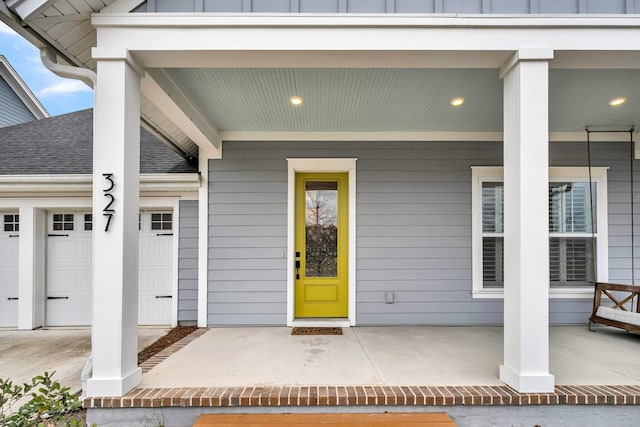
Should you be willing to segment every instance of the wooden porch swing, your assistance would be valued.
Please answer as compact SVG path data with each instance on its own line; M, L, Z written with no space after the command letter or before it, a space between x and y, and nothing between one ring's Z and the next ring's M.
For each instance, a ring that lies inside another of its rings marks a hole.
M631 332L640 333L640 286L635 285L634 197L634 142L633 138L634 128L628 130L610 131L596 131L586 128L587 140L587 154L589 178L589 195L591 220L592 252L594 257L593 268L593 275L595 282L593 309L589 321L589 330L594 331L591 327L592 323L597 323L619 328ZM596 241L593 208L593 195L590 133L630 133L630 189L631 241L631 285L597 282Z

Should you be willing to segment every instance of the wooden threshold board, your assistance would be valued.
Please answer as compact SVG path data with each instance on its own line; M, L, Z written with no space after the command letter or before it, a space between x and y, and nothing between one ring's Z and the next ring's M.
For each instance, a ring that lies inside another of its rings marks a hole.
M299 427L337 426L342 427L352 426L357 427L369 426L402 427L416 427L420 426L443 427L456 427L455 423L446 413L440 412L432 413L394 413L372 414L367 413L355 414L252 414L202 414L196 421L193 427L206 427L210 426L225 427L245 426L254 427L294 426Z

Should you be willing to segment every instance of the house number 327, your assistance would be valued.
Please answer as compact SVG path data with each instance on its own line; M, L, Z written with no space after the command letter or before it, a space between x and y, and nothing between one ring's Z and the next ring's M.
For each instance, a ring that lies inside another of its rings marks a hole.
M104 195L108 200L107 204L103 210L103 214L107 219L105 227L105 232L108 232L110 227L111 221L114 215L115 211L112 207L115 201L115 197L111 193L115 186L115 183L113 179L113 173L104 173L103 176L107 182L107 188L103 189Z

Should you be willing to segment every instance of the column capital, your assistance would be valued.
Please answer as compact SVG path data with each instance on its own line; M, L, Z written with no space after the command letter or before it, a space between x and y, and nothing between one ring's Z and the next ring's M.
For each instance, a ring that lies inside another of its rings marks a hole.
M144 64L134 57L131 53L131 51L125 48L116 48L94 47L92 50L92 58L97 61L123 61L132 67L132 68L141 79L145 77L145 69Z
M522 48L515 51L503 64L500 69L500 78L503 79L515 66L524 61L544 61L548 62L554 58L554 50L550 48Z

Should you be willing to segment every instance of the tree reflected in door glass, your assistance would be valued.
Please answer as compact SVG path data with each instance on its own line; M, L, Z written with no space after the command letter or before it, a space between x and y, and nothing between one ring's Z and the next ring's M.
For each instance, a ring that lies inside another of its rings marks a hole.
M337 277L338 240L337 219L337 182L307 182L305 190L306 204L306 264L305 273L307 277Z

